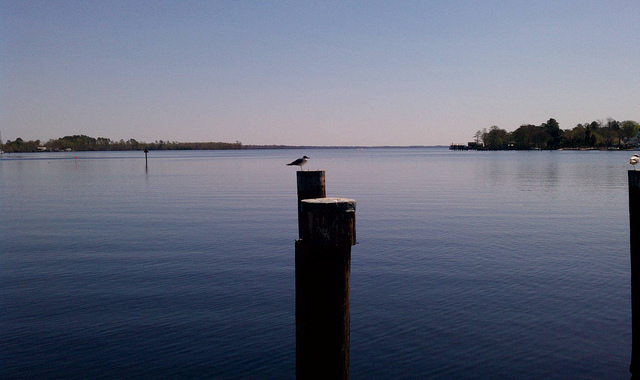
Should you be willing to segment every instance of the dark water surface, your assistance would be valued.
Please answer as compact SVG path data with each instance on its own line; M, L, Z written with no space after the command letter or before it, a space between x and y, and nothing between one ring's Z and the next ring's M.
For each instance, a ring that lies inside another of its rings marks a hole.
M283 165L304 154L312 157L305 169L326 169L327 195L356 198L358 245L352 249L351 338L351 371L353 379L441 378L576 379L628 378L631 340L627 173L628 152L451 152L445 149L392 149L152 152L147 171L142 152L110 153L4 154L0 159L0 378L284 378L295 378L294 243L297 236L295 169Z

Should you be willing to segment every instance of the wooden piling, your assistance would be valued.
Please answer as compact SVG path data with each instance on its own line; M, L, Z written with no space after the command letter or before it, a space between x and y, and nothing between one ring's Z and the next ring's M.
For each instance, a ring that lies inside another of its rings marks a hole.
M145 167L148 168L148 162L147 158L148 152L149 152L147 148L145 146L144 150L145 156Z
M355 200L342 198L303 199L300 210L306 222L301 225L300 239L296 241L295 264L296 304L296 379L349 379L350 325L350 276L351 246L356 243L355 226Z
M298 216L298 222L299 236L302 237L302 226L306 224L306 216L301 211L301 202L306 199L326 198L325 170L315 170L313 171L296 171L297 176Z
M632 331L632 345L630 373L640 373L640 341L640 171L630 170L628 172L629 200L630 236L631 293Z

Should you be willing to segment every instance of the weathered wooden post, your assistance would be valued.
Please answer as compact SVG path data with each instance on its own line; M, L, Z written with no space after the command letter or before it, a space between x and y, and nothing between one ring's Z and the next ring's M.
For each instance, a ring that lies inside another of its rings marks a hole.
M147 156L148 152L149 152L147 148L145 146L144 150L145 156L145 165L146 169L148 167L148 163Z
M356 244L355 223L356 200L341 198L320 198L301 201L300 239L296 241L295 260L296 304L296 379L349 379L350 323L350 276L351 246Z
M324 198L326 197L325 170L314 170L312 171L297 171L297 181L298 211L298 222L299 236L302 236L302 226L307 224L305 217L301 211L301 202L306 199Z
M640 171L630 170L628 172L629 200L630 234L631 295L632 321L632 347L630 371L633 375L635 372L640 373L638 369L640 365Z

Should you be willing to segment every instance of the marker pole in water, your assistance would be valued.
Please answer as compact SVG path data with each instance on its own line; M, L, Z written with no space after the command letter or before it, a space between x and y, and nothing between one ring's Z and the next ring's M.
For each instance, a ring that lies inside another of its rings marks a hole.
M145 146L144 150L145 156L145 165L146 169L148 167L148 163L147 156L148 152L149 152L147 148Z
M636 373L640 373L640 276L640 171L630 170L628 172L629 200L630 236L631 293L632 331L632 347L630 371L632 374Z

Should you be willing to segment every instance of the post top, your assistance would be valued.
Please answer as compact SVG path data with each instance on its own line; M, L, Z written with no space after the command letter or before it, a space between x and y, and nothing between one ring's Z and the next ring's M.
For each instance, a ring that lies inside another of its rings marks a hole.
M352 199L344 198L316 198L314 199L307 199L301 201L301 207L302 211L330 211L355 212L356 206L356 200Z

